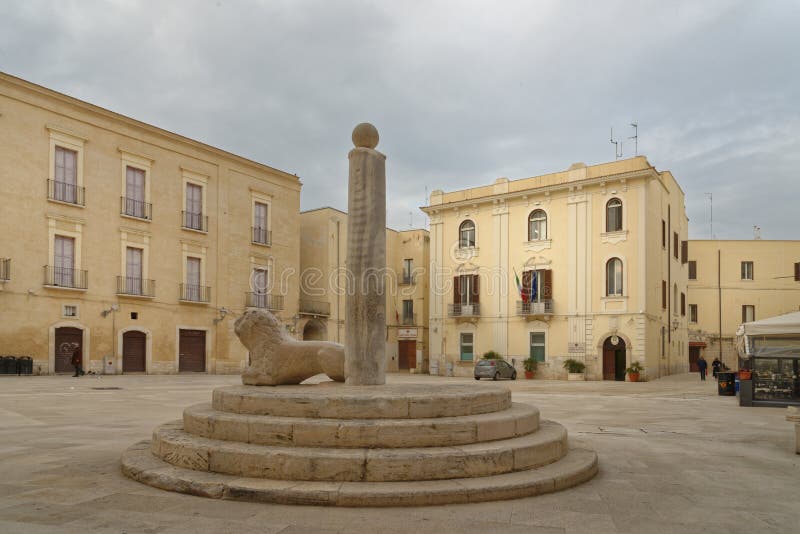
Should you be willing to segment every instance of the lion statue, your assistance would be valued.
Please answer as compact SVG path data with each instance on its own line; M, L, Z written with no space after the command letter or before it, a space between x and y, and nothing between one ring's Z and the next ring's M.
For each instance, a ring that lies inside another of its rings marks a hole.
M323 341L298 341L289 335L279 320L267 310L249 310L235 322L235 332L250 354L250 364L241 376L244 385L268 385L297 384L312 376L323 373L335 381L344 382L344 346L338 343Z

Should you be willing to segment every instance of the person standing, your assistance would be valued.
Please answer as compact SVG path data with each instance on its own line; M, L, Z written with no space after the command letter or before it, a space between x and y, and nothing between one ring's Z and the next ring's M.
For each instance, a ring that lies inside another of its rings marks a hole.
M721 367L722 363L716 356L712 363L712 369L713 377L716 379Z
M704 357L701 354L697 362L698 369L700 376L701 381L705 381L706 377L707 370L708 364Z
M71 363L74 367L75 371L74 377L85 375L85 373L82 367L82 356L80 347L76 347L74 351L71 359Z

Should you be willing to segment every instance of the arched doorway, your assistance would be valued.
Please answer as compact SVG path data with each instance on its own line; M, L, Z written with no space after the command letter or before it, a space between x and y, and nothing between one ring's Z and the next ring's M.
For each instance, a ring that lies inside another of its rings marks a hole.
M80 349L84 368L88 359L86 354L83 354L83 330L73 327L60 327L55 329L54 373L67 373L75 371L70 361L76 349Z
M123 373L142 372L146 372L146 333L136 330L132 330L123 333L122 340L122 367Z
M327 330L324 324L320 321L316 319L312 319L305 324L303 331L303 340L327 340Z
M615 336L610 336L603 342L603 380L608 380L625 381L626 356L626 343L621 337Z

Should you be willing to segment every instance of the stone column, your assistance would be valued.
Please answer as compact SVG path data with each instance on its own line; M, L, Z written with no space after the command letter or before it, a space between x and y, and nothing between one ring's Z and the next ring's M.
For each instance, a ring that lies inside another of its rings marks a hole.
M348 229L347 246L347 292L345 306L346 334L345 349L345 379L347 385L381 385L385 383L386 362L385 357L386 321L385 304L386 236L386 198L385 155L375 150L379 139L377 129L369 123L361 123L353 130L352 139L355 146L349 153Z

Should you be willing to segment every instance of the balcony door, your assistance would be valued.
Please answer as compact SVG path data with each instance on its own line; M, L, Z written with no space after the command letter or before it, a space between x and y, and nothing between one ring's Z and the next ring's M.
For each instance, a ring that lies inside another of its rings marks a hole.
M186 292L187 300L194 301L200 301L201 264L201 258L187 257L186 274Z
M194 229L202 229L202 187L196 184L188 183L186 185L186 227Z
M146 218L145 205L145 171L143 170L128 166L126 170L125 214L140 218Z
M266 304L267 296L266 292L267 288L267 269L254 269L253 274L253 303L255 307L262 308L266 308Z
M126 293L132 295L142 295L142 259L143 253L142 249L131 247L127 247L126 254Z
M54 270L53 277L54 285L65 287L74 287L74 238L59 236L55 236L54 245Z
M77 151L55 146L54 198L64 202L77 203Z
M267 235L267 226L268 208L267 204L256 202L254 206L254 242L265 244L268 242Z

